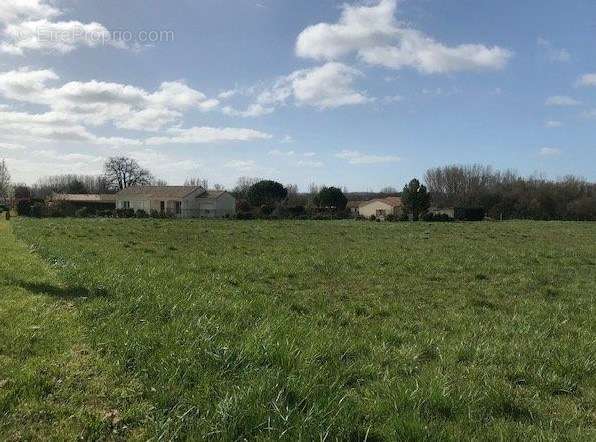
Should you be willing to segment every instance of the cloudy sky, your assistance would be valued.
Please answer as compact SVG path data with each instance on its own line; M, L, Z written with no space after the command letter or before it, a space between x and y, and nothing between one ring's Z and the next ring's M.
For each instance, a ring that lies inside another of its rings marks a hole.
M345 0L59 0L1 0L0 5L0 159L5 157L15 180L33 183L39 176L64 173L98 174L106 157L123 154L133 156L160 177L175 185L194 175L231 187L239 176L269 177L306 187L310 182L346 186L352 190L378 189L386 185L401 186L409 177L422 176L427 168L450 163L482 163L555 178L572 173L596 180L596 2L589 0Z

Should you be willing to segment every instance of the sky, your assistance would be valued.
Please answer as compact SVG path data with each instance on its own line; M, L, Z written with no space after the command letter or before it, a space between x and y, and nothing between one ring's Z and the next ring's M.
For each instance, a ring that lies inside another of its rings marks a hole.
M100 0L2 0L0 7L0 158L5 158L14 181L32 183L43 176L67 173L100 174L106 157L128 155L171 184L182 184L188 177L199 177L231 188L240 176L271 178L306 189L310 183L342 186L352 191L377 190L386 186L401 187L412 177L423 177L426 169L442 165L479 163L555 179L572 173L596 181L596 3L592 0L345 0Z

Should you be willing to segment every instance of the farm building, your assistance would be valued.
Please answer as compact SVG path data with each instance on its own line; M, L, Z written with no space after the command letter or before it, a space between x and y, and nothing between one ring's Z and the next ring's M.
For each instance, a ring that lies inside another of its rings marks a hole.
M134 186L122 190L116 194L116 209L123 209L142 210L149 214L154 211L173 215L179 218L221 218L236 215L236 199L227 192L223 191L206 190L199 186Z
M361 203L358 208L359 215L366 218L370 218L374 216L379 219L385 219L385 217L389 215L400 216L402 211L402 202L400 197L387 197L385 198L375 199Z
M92 210L111 210L116 208L116 199L114 194L53 194L49 199L49 204L54 204L59 203L70 207L74 210L82 208L86 208Z

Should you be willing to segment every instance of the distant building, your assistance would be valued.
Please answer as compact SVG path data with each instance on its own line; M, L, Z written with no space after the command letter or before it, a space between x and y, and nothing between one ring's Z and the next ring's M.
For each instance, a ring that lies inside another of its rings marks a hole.
M113 194L53 194L48 201L51 204L61 203L69 206L75 209L84 208L98 210L111 210L116 208L116 196Z
M385 198L380 198L367 201L361 203L358 208L358 214L363 217L368 219L374 216L378 219L384 220L389 214L397 217L401 215L403 208L401 197L387 197Z
M431 207L428 211L428 213L431 213L436 216L441 215L446 215L450 218L455 218L455 208L451 207L440 208L438 207Z
M359 209L360 205L364 203L364 201L349 201L346 206L346 209L349 210L352 215L357 216L359 213Z
M136 186L125 188L116 194L116 209L123 209L142 210L149 214L154 212L170 214L179 218L221 218L236 215L236 200L232 195L225 191L206 190L199 186Z

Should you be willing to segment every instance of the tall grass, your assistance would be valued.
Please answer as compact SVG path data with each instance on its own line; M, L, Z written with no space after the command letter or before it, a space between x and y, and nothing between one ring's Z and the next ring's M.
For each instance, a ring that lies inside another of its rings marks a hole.
M99 430L129 438L198 439L349 439L353 440L568 439L596 439L596 324L594 312L596 285L596 224L523 222L463 224L384 224L348 222L248 222L133 220L19 220L14 226L18 237L64 281L63 289L32 285L32 273L19 274L11 285L74 303L79 334L69 338L86 344L106 368L119 395L104 395L105 411L115 410L117 417L108 426L103 418ZM13 415L19 394L3 408L5 415Z

